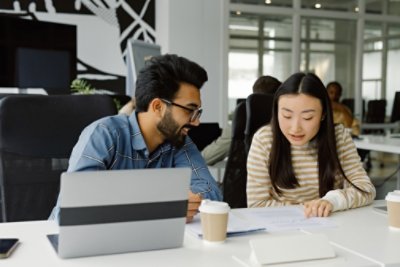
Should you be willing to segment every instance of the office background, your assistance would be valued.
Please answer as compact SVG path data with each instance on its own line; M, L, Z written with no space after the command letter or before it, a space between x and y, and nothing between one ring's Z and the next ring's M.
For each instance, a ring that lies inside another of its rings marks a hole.
M400 2L391 0L373 0L369 1L349 0L282 0L278 1L270 0L179 0L91 1L87 0L63 1L49 1L21 0L17 1L1 1L0 13L23 14L27 18L77 25L77 37L78 77L89 79L96 88L124 93L126 69L124 58L126 54L126 40L131 37L160 44L163 53L176 53L196 61L207 69L210 77L202 92L202 98L205 111L202 120L206 122L219 122L221 126L225 125L229 113L234 109L237 98L244 98L251 93L251 85L258 76L265 74L273 75L282 80L295 71L312 71L317 73L325 83L334 80L341 82L344 88L343 98L355 98L355 115L360 118L362 114L361 100L387 99L386 115L390 115L395 91L400 87L396 72L400 56Z

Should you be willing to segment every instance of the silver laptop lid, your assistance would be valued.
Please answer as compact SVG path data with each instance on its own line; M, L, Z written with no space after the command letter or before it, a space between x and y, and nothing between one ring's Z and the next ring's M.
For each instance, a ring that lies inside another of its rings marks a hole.
M61 177L61 194L60 227L58 253L60 257L73 257L97 255L178 247L182 245L187 207L187 202L191 172L190 168L166 168L162 169L148 169L63 173Z

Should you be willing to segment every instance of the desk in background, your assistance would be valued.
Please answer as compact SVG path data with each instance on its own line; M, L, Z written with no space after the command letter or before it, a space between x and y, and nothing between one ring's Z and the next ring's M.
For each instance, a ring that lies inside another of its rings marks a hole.
M142 252L138 252L63 260L59 258L46 238L46 234L57 232L57 226L54 222L46 221L6 223L0 224L0 237L20 237L21 244L8 259L0 260L0 266L15 267L37 266L50 267L66 266L83 267L94 266L98 267L107 266L120 267L125 266L203 266L207 267L218 266L244 266L234 258L248 258L250 254L249 240L256 238L267 238L272 235L282 235L291 233L269 233L265 232L243 236L231 237L227 239L226 243L218 245L206 245L198 238L187 232L185 236L184 244L182 248ZM314 230L308 232L321 232L327 235L336 253L337 257L333 259L322 260L285 265L273 265L277 266L339 266L400 266L400 254L398 249L400 242L400 232L391 231L387 226L387 215L381 214L373 210L372 206L347 211L334 213L330 218L339 226L333 228ZM301 230L296 232L305 232Z
M400 136L398 135L392 136L388 135L384 136L378 135L363 135L358 139L354 139L354 142L357 148L362 149L371 150L381 152L391 153L400 155ZM400 189L400 170L398 170L397 175L397 189ZM400 158L399 160L399 167L400 165Z

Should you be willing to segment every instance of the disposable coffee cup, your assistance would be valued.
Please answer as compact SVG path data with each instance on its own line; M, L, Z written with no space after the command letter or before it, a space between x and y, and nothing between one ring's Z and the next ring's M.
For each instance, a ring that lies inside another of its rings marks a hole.
M400 191L398 190L397 190L393 192L389 192L386 197L387 205L388 218L389 224L389 228L400 231Z
M207 200L202 200L201 204L199 208L200 213L202 230L203 234L203 240L207 243L212 243L216 244L225 242L226 238L228 219L229 212L230 208L228 204L224 202L213 201Z

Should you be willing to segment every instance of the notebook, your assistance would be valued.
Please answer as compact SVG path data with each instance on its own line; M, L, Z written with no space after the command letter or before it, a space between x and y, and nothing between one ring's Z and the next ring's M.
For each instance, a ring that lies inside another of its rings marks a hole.
M186 219L187 203L191 172L190 168L165 168L155 169L71 172L61 174L61 194L59 234L47 236L61 258L68 258L162 249L173 248L182 246Z

